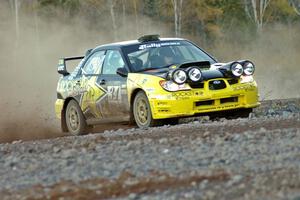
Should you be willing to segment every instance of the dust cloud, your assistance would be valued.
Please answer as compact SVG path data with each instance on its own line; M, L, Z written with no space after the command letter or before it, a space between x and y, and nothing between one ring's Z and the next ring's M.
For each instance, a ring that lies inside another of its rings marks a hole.
M83 55L85 51L98 45L114 41L112 30L104 30L86 21L78 15L66 22L60 19L59 12L56 20L50 20L30 14L20 13L19 34L16 34L15 18L8 5L0 3L0 89L1 93L0 100L0 142L9 142L15 140L28 140L62 136L60 129L60 122L55 118L54 105L56 98L56 86L59 76L56 71L58 59L64 56L70 56ZM222 42L215 45L210 51L221 60L227 61L244 58L252 60L257 64L256 78L260 86L261 99L279 98L300 97L300 81L299 77L300 73L298 63L300 63L299 51L300 41L299 28L287 28L279 25L269 29L259 38L242 47ZM173 36L171 28L150 20L145 17L139 19L140 23L138 28L130 22L136 21L127 16L128 25L118 28L118 40L125 40L134 39L143 34L157 33L163 36ZM109 19L102 23L110 23ZM210 48L204 46L204 50Z
M299 57L300 49L300 26L292 26L277 24L264 29L264 31L254 39L249 40L248 44L238 44L234 41L230 42L222 42L216 45L211 51L220 58L225 61L228 61L242 59L248 59L254 62L256 66L255 79L257 80L261 100L285 98L300 98L300 55Z
M87 49L95 47L102 44L114 42L112 30L103 30L85 20L79 16L71 19L66 22L60 19L59 12L56 20L43 18L35 18L34 14L24 13L20 13L19 32L18 37L16 33L15 18L9 7L4 3L0 2L0 87L1 94L0 101L0 142L8 142L16 140L28 140L45 138L63 136L60 130L60 122L55 116L54 104L56 99L56 91L57 81L60 75L57 72L57 64L60 57L83 55ZM118 40L131 39L135 39L141 34L159 33L163 35L167 35L167 29L152 26L155 23L146 17L139 19L141 23L138 29L133 24L129 23L124 27L118 27ZM133 22L131 16L127 16L128 22Z

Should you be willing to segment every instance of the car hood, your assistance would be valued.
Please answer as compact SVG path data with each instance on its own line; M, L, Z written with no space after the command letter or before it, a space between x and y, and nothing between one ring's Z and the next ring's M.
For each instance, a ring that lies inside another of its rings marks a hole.
M166 79L167 79L169 73L179 68L184 69L186 69L190 67L195 66L200 68L202 72L202 80L206 80L218 78L222 78L226 77L226 74L222 68L224 65L223 63L216 63L211 65L208 61L203 61L205 62L192 62L180 64L175 64L165 68L153 69L148 70L140 72L138 73L145 74L146 74L160 77Z

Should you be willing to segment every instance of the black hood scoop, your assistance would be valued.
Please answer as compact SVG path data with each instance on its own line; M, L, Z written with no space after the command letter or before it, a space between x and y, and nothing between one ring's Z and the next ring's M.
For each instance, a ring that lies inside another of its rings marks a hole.
M170 75L174 70L178 69L182 69L186 71L191 67L197 67L201 69L202 75L202 81L218 78L223 78L227 77L225 73L222 72L224 71L219 69L213 68L212 70L211 65L212 64L208 61L203 61L199 62L192 62L180 64L174 64L162 68L145 70L145 71L139 73L147 74L157 76L165 79L169 79Z
M180 67L177 68L183 68L183 69L191 67L199 67L201 69L209 69L211 64L210 63L209 61L202 61L200 62L194 62L184 63L178 66Z

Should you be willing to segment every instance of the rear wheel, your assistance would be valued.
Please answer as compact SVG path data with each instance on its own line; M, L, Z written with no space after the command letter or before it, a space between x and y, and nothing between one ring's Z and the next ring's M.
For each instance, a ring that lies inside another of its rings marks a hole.
M65 114L66 123L68 130L72 135L81 135L87 133L87 124L80 107L76 101L75 100L71 100L68 104L66 110L66 116Z
M149 127L156 126L160 124L160 121L158 120L153 119L149 102L147 97L145 93L141 91L139 92L138 92L134 99L133 106L133 115L136 123L138 127L143 128Z

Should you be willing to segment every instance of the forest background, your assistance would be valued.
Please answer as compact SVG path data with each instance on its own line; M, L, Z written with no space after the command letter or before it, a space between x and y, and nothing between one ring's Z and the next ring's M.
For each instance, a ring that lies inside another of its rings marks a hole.
M56 71L58 59L65 56L83 55L86 50L105 43L135 39L146 34L159 34L163 37L182 37L192 40L215 57L221 62L225 62L240 59L248 59L253 61L257 68L255 75L259 85L260 95L260 100L279 98L287 98L300 97L300 55L300 0L295 0L0 0L0 90L2 94L0 98L0 133L18 133L27 127L38 137L44 137L42 133L56 132L59 124L54 115L54 102L56 98L56 84L59 77Z

